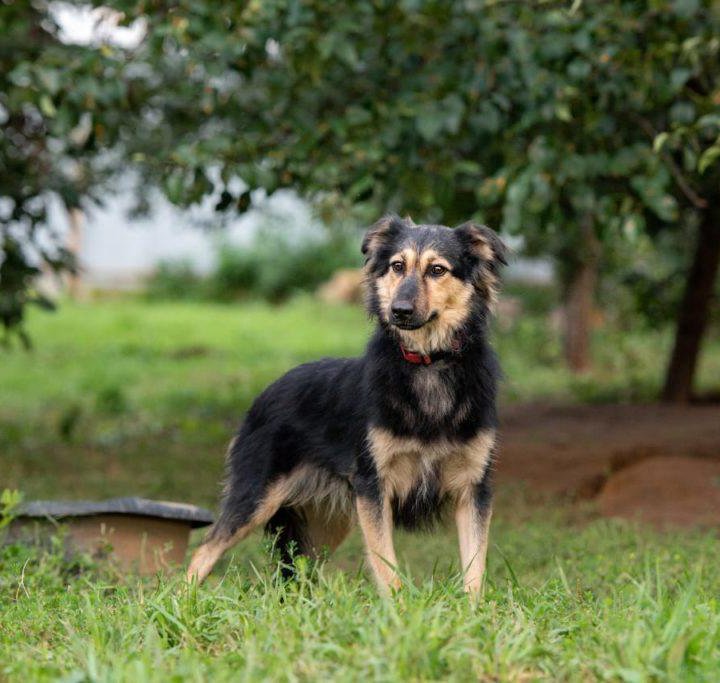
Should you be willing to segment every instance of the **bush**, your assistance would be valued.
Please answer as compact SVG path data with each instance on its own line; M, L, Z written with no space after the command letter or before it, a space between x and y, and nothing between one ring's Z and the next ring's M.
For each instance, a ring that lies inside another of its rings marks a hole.
M147 295L154 299L203 299L226 301L247 298L257 298L274 303L281 302L297 292L314 290L340 268L359 265L359 248L353 235L341 232L294 240L277 230L266 229L259 232L249 247L241 247L224 244L218 248L216 268L206 277L197 276L186 262L161 264L147 285Z
M146 283L145 295L152 300L173 300L193 298L202 298L201 293L204 285L203 279L195 273L190 263L183 261L176 262L161 262Z

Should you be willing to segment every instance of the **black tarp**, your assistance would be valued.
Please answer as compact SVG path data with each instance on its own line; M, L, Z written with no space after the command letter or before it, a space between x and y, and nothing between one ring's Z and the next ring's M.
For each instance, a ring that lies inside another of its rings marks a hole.
M14 513L16 518L47 518L58 519L107 514L117 514L160 518L187 522L194 528L205 526L213 522L213 514L206 509L183 503L150 500L137 497L122 497L100 501L31 501L20 505Z

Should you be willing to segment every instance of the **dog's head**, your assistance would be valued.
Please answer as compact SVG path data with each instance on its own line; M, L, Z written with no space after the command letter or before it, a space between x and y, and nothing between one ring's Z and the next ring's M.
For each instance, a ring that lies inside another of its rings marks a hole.
M471 223L466 223L454 229L438 225L416 225L409 219L386 216L369 229L363 241L362 250L365 256L369 313L378 317L381 323L396 331L408 348L426 353L449 348L457 331L474 310L490 307L495 299L500 264L505 264L506 249L499 237L489 228Z

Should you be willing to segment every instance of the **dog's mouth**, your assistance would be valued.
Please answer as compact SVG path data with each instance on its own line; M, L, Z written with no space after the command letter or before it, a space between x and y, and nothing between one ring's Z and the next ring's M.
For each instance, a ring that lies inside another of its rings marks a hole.
M420 329L433 321L438 318L438 312L434 310L428 318L423 321L419 322L415 321L404 321L392 322L393 326L399 329L409 331L416 330Z
M417 330L422 328L427 322L423 322L418 324L412 323L394 323L395 327L402 330Z

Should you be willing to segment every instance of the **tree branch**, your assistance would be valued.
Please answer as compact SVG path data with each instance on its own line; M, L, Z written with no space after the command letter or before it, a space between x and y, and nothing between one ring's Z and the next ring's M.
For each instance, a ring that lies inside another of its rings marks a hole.
M706 209L708 206L708 201L695 192L670 154L661 150L660 155L667 164L672 175L684 195L691 203L695 207L699 209ZM642 129L654 140L658 133L654 129L651 123L643 117L635 115L635 118Z

